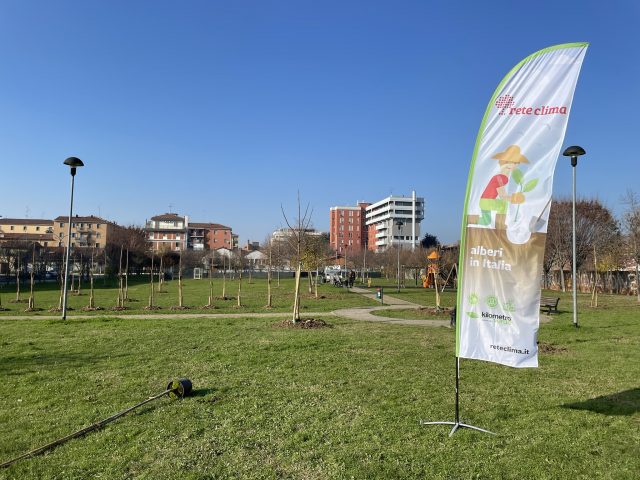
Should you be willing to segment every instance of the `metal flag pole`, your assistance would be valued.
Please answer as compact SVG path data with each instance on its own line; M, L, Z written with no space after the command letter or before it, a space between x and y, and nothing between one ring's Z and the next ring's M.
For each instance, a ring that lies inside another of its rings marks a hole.
M10 460L0 464L0 468L6 468L20 460L38 455L54 448L72 439L80 437L90 432L98 429L136 409L148 403L158 399L166 395L174 399L179 398L183 398L191 393L192 389L192 382L188 379L182 378L169 383L164 391L134 405L105 419L88 426L64 437L60 438L41 447L34 449Z
M460 420L459 396L460 364L460 360L458 356L456 356L456 368L455 391L455 421L442 421L428 422L420 419L420 425L452 425L453 427L449 434L449 438L460 428L466 428L494 435L498 435L495 433L479 427L463 423Z

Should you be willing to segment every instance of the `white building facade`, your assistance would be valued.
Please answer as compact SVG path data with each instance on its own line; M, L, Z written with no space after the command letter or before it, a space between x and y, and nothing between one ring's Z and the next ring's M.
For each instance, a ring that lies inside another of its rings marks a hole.
M424 219L425 205L424 198L415 196L417 192L413 191L411 196L391 196L370 205L366 209L365 220L369 230L369 250L383 251L392 246L398 246L414 248L420 241L420 223Z

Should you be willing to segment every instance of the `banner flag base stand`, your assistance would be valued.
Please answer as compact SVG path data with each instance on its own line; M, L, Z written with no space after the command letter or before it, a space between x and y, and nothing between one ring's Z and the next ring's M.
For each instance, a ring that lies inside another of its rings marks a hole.
M460 373L459 375L460 364L459 357L456 356L456 374L455 397L455 421L441 421L427 422L423 420L419 420L421 425L454 425L449 435L450 438L459 428L467 428L493 435L497 435L497 434L488 430L472 425L461 423L459 415L459 383Z

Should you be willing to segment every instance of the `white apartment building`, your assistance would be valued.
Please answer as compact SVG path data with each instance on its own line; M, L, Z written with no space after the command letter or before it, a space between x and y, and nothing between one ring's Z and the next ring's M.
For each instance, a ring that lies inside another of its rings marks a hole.
M370 205L366 208L365 221L369 229L369 250L382 251L392 246L399 245L413 249L420 243L420 223L424 218L424 198L415 196L417 192L413 191L411 196L391 196Z
M183 217L173 213L167 213L152 217L150 220L146 221L145 228L153 250L158 251L162 250L175 251L185 250L187 247L187 235L188 217Z

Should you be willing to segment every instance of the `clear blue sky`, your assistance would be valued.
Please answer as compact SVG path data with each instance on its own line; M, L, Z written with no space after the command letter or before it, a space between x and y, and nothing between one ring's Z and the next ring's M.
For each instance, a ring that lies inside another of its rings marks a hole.
M334 1L63 1L1 0L0 5L0 151L3 190L0 216L48 218L68 214L69 173L62 163L67 156L78 156L87 164L76 176L76 212L82 215L97 214L123 224L143 224L146 218L172 209L196 220L229 224L242 240L262 241L269 232L283 224L281 205L294 217L297 190L312 209L315 228L328 229L330 206L355 204L359 200L376 201L392 193L409 195L414 188L428 204L421 231L435 234L444 242L457 241L468 169L482 115L498 82L520 60L543 47L566 42L591 42L577 87L564 145L580 144L588 151L578 166L578 189L582 196L596 196L619 213L620 196L629 188L640 194L640 155L633 144L640 134L640 5L636 0L593 1ZM567 159L559 159L553 194L567 196L571 190L571 168Z

